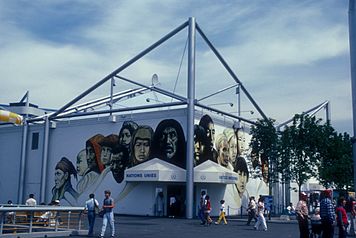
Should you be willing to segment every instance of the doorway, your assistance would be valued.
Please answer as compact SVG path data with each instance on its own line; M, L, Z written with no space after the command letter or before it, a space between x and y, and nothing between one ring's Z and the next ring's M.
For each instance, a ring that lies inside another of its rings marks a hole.
M167 213L169 217L185 217L185 209L186 190L184 185L168 185L167 188Z

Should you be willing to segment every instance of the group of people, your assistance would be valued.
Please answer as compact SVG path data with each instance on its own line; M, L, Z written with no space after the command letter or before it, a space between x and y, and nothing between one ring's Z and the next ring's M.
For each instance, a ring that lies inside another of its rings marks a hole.
M343 197L339 197L337 203L336 208L332 200L332 190L324 190L321 195L320 207L316 207L312 216L309 216L309 212L307 202L307 194L303 192L300 195L300 200L297 205L295 211L299 225L300 235L301 238L309 238L310 234L314 237L330 238L334 237L334 226L336 225L338 229L338 238L346 238L348 229L349 223L345 207L347 202L347 200ZM355 203L353 202L350 207L352 216L356 216ZM309 230L309 218L311 223L311 230Z
M85 210L87 214L88 220L89 229L88 230L88 236L93 236L94 234L94 227L96 215L98 215L102 216L103 220L102 228L99 237L104 237L108 223L110 224L111 232L111 237L115 237L114 215L113 208L114 210L115 204L113 199L111 196L111 191L109 190L105 190L104 193L105 197L101 208L99 208L99 202L95 199L95 195L90 193L89 198L85 203Z
M249 203L247 210L248 214L248 220L246 224L248 226L249 226L253 218L255 221L254 229L256 230L260 230L267 231L267 225L266 220L264 216L265 210L264 198L262 196L259 198L257 204L254 196L251 196L249 200L250 200Z

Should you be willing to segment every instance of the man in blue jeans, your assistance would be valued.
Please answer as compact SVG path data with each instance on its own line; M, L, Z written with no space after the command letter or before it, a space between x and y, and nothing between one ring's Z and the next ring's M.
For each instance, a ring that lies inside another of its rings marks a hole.
M114 237L115 233L114 221L114 217L113 208L115 207L114 202L114 201L111 197L110 198L111 194L110 190L105 190L104 195L105 193L105 200L104 198L102 209L104 210L103 223L101 232L100 237L104 237L108 221L109 221L111 229L111 237Z
M89 196L89 200L87 200L85 204L85 208L87 212L89 227L88 237L89 236L93 236L93 231L95 220L95 211L99 206L99 205L98 201L94 198L94 194L90 194Z

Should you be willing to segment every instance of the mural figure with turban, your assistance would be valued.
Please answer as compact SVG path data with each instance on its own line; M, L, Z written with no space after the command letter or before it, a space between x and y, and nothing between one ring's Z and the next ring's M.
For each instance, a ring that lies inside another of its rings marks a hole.
M153 153L153 157L156 157L175 165L185 169L186 167L186 161L185 138L183 130L179 122L173 119L165 119L160 122L157 127L154 134Z
M132 167L142 163L150 159L151 148L153 140L154 131L153 130L150 126L144 125L140 125L134 133L132 137L131 144L131 151L132 151L130 167Z
M204 150L203 154L204 160L211 160L215 162L217 162L217 157L218 157L216 149L214 148L215 138L215 131L214 124L212 118L208 115L206 114L200 119L199 126L203 127L207 136L208 140L206 145L204 145Z
M52 190L52 201L65 199L70 205L75 205L76 203L76 199L77 199L79 195L73 188L71 182L71 176L73 175L76 180L77 178L77 172L72 162L67 159L66 157L62 157L60 161L57 164L55 168L55 174L54 179L55 185Z

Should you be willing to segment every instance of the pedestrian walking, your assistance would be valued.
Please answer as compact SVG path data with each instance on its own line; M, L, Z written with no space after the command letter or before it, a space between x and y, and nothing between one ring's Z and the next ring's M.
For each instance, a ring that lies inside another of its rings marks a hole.
M104 195L105 193L105 197L103 201L103 205L102 208L104 212L103 217L103 223L101 231L100 237L104 237L107 225L108 221L109 222L111 229L111 237L114 237L115 235L114 216L113 209L115 206L114 201L111 197L111 191L109 190L105 190Z
M301 193L300 194L300 200L297 205L296 210L297 217L299 228L300 234L300 238L308 238L309 236L308 217L308 213L307 198L307 194L303 192Z
M227 224L226 218L225 215L225 200L221 200L220 203L220 214L218 219L215 223L216 225L220 224L221 220L223 220L225 225Z
M254 196L251 196L249 200L250 200L248 206L247 210L248 214L248 220L246 224L248 226L249 226L253 218L255 220L255 224L257 222L256 213L256 204Z
M205 200L205 211L204 209L205 218L207 225L211 225L212 221L213 222L210 216L211 208L211 204L209 195L206 195Z
M266 221L264 215L264 201L263 197L260 197L258 201L257 207L258 213L257 222L255 224L254 228L255 230L259 230L260 227L262 227L262 230L267 231L267 226Z
M206 223L204 211L205 211L205 201L206 193L203 189L203 191L201 191L201 194L199 204L199 208L198 215L201 221L201 225L204 225Z
M334 234L334 229L333 225L335 221L335 209L333 204L331 200L332 192L331 190L327 190L323 191L323 198L320 203L320 214L322 225L322 230L323 238L332 238Z
M347 228L349 224L345 208L346 202L345 198L341 197L340 197L338 201L338 205L336 209L337 225L339 229L339 238L346 238L347 234Z
M88 236L93 236L93 231L96 215L96 211L98 210L99 206L99 205L98 201L94 198L95 196L94 194L90 194L88 199L85 204L85 211L87 212L88 220L89 227Z

